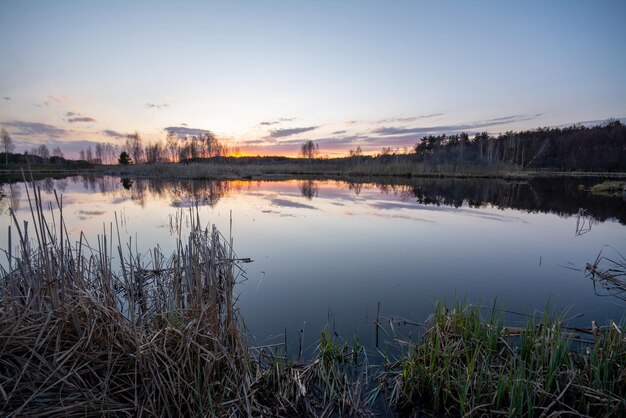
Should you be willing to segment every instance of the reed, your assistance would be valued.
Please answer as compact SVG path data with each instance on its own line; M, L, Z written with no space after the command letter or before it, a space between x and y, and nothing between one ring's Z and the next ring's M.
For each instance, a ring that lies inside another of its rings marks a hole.
M236 258L230 237L223 237L215 227L202 227L197 208L171 219L178 244L171 255L163 254L158 246L143 255L136 250L137 242L122 242L116 218L91 244L82 233L76 240L69 236L63 213L62 196L56 195L56 206L44 208L39 187L26 188L30 209L30 220L20 223L11 207L6 270L2 271L0 282L0 416L354 416L415 411L425 407L444 415L556 416L560 414L613 415L626 414L626 342L620 324L582 329L568 326L562 316L547 313L540 317L528 316L524 326L505 326L503 317L495 308L486 319L478 308L460 303L451 310L439 303L416 343L403 342L407 349L395 360L384 359L381 367L369 366L368 353L356 338L348 343L329 331L322 331L312 360L295 362L287 355L287 344L250 348L232 290L247 259ZM376 332L384 326L383 317L376 313ZM189 222L189 235L183 235L183 222ZM380 409L389 404L396 411ZM393 338L395 330L383 332ZM600 273L600 258L595 267Z
M67 233L60 197L56 209L44 214L40 189L28 190L32 222L18 223L15 214L10 210L18 237L19 253L14 255L9 248L9 271L5 272L0 288L0 382L2 401L0 411L4 416L71 415L220 415L234 412L251 414L260 408L250 401L253 381L250 369L250 359L240 331L238 314L231 298L236 265L227 240L214 228L203 228L191 212L191 228L188 238L179 237L176 252L167 258L156 246L147 259L134 252L132 242L124 246L117 233L117 242L113 239L117 223L97 237L97 243L91 246L82 234L74 245Z
M241 263L249 260L236 258L232 248L232 237L226 238L214 228L202 227L197 210L189 209L186 218L190 224L189 236L183 236L183 216L174 217L172 229L178 235L175 253L165 256L158 247L140 256L133 241L122 243L117 220L101 233L93 246L82 234L74 244L67 233L61 197L57 196L56 207L44 209L39 187L27 188L32 220L20 224L11 208L14 230L9 226L9 235L16 234L19 251L13 254L11 240L7 251L8 271L3 271L0 288L0 416L93 416L263 416L331 413L362 415L367 413L361 376L349 371L356 368L347 359L356 359L361 349L348 353L344 347L336 348L329 337L321 339L317 358L306 364L294 365L285 355L266 347L255 354L246 344L243 325L233 297L233 289Z
M382 379L393 405L400 410L412 410L418 405L430 407L434 411L448 415L474 416L480 415L539 416L576 415L599 416L622 415L626 412L626 341L620 327L613 322L608 329L584 330L566 326L562 317L547 313L539 317L529 316L526 325L519 327L505 327L502 316L494 313L487 319L482 318L478 308L460 304L450 311L442 304L438 304L434 313L427 323L427 331L407 352L389 366Z

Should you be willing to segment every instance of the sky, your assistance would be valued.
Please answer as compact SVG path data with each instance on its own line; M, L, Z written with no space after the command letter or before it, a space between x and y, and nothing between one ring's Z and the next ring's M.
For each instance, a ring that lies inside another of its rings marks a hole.
M9 132L19 153L41 143L62 148L68 157L96 141L123 145L125 135L137 131L146 142L164 139L168 129L183 135L212 131L223 141L249 155L295 155L305 140L315 140L322 155L339 156L359 146L367 153L376 153L383 147L411 147L426 134L487 131L491 133L625 117L626 105L626 1L347 1L62 1L0 0L0 125Z

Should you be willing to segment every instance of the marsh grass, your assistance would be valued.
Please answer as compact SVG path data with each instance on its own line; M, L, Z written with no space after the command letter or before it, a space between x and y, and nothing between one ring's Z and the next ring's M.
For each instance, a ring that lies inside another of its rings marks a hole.
M602 296L608 295L626 301L626 258L621 254L611 247L605 247L600 252L593 263L587 263L585 270L586 274L593 281L595 293ZM604 255L604 250L612 250L613 254L609 256Z
M118 228L121 218L107 226L92 245L83 234L71 239L63 214L62 196L56 195L56 205L44 208L39 187L26 188L31 219L20 223L11 207L6 269L0 279L0 416L362 416L377 413L413 412L425 406L440 414L467 415L554 416L560 414L581 414L595 416L624 414L626 390L626 344L620 325L585 330L567 326L561 315L528 316L525 326L509 327L495 308L486 319L478 308L462 303L450 310L439 303L415 343L405 342L406 349L393 361L383 355L380 366L369 365L368 353L356 338L345 342L329 331L323 331L311 360L295 362L286 353L286 344L249 348L233 292L242 260L234 254L231 237L223 237L216 228L202 227L197 209L189 208L186 217L176 215L170 228L176 235L176 251L166 256L159 247L140 255L135 241L122 242ZM182 222L189 222L189 233L184 235ZM377 314L376 329L385 322ZM381 409L379 404L390 405L394 409Z
M626 182L622 181L605 181L603 182L592 186L590 190L593 194L608 195L613 195L626 193Z
M525 325L518 327L508 327L504 325L503 317L495 311L485 320L477 307L459 304L449 311L443 304L438 304L434 313L427 323L427 330L418 341L389 368L382 378L393 405L400 410L412 410L417 405L425 405L441 413L465 416L491 415L526 416L553 416L565 414L599 416L622 415L626 412L626 341L620 327L613 323L605 330L594 330L595 337L589 335L592 331L565 326L562 316L546 313L539 317L529 316Z
M168 257L162 254L158 246L147 254L139 254L133 241L122 244L117 221L104 230L92 246L82 234L74 243L67 233L62 207L62 197L57 196L57 206L44 209L39 188L27 189L32 219L19 224L15 213L9 209L14 224L9 229L8 270L3 272L0 290L0 416L103 416L234 416L297 414L302 405L317 403L316 409L341 411L348 406L360 411L353 394L344 401L335 389L320 392L319 400L303 386L314 380L322 388L324 381L346 384L327 357L297 370L274 353L268 356L273 367L262 367L262 357L253 356L247 348L233 294L239 264L232 248L232 238L227 239L214 228L202 228L197 211L189 208L190 232L185 237L179 224L176 251ZM278 384L270 393L266 389L273 378ZM17 235L17 253L13 253L12 235ZM308 397L304 404L298 402L300 395ZM323 354L331 349L324 345Z
M265 162L261 160L247 159L241 161L231 158L228 162L215 161L200 163L196 162L187 164L162 163L112 167L107 169L112 174L116 175L176 179L226 179L282 177L297 176L354 177L380 176L385 177L440 177L444 176L461 177L482 177L529 178L528 174L514 167L496 165L492 167L478 166L469 166L457 167L452 164L427 165L411 161L383 162L368 160L358 163L348 159L341 159L304 161L300 159L280 162Z

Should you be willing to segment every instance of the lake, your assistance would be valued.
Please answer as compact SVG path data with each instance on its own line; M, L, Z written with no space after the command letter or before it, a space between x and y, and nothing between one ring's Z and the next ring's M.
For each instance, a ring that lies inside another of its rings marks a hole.
M81 176L37 181L46 205L55 200L53 190L63 197L64 214L70 235L77 241L81 230L91 244L97 243L96 235L109 231L117 216L123 243L131 242L144 254L157 243L166 255L174 249L173 225L177 216L185 218L197 204L201 222L214 224L228 237L232 215L232 235L238 256L252 258L238 284L239 306L254 345L282 343L286 332L290 347L297 346L299 330L304 329L304 344L312 347L325 327L349 340L355 335L367 345L372 345L373 323L380 303L380 315L423 322L438 299L451 305L458 299L490 308L495 301L499 307L514 312L543 311L548 303L557 310L569 309L569 315L585 314L571 322L588 327L593 319L602 324L624 317L626 303L617 297L597 295L591 280L583 272L586 263L594 261L602 249L604 255L626 254L626 202L623 196L597 196L583 190L601 179L585 178L534 179L529 182L497 180L441 179L402 179L361 182L322 180L257 181L172 181ZM3 184L4 199L0 200L0 249L8 249L7 227L11 222L7 208L12 203L18 218L28 220L30 213L24 183Z

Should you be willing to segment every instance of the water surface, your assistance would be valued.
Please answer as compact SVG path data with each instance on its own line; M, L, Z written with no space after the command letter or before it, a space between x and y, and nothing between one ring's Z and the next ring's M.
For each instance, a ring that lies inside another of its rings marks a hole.
M111 230L116 214L125 242L131 242L144 254L158 243L165 254L173 250L172 223L176 216L188 216L190 207L198 206L202 223L215 223L226 236L230 233L231 212L235 249L240 257L251 257L255 262L247 265L247 280L238 284L239 305L252 338L259 344L282 342L285 330L291 345L297 343L299 330L305 329L305 342L312 344L325 326L347 339L356 333L363 342L371 343L373 323L379 303L383 315L422 321L431 312L437 299L453 303L457 298L491 307L493 302L512 311L543 310L548 302L554 307L585 315L575 321L587 327L592 320L622 319L625 303L617 298L596 296L591 282L581 270L607 244L626 254L626 203L622 197L594 196L583 190L592 179L534 180L530 183L495 180L460 180L444 179L398 180L393 184L303 180L279 181L179 181L133 180L110 177L73 177L64 179L38 181L45 204L54 202L54 188L61 197L70 234L77 240L81 229L89 241L96 243L96 234ZM6 212L9 204L16 208L18 218L28 220L30 216L24 184L3 185L5 196L0 202L2 232L12 222ZM8 249L7 233L0 234L0 248Z

